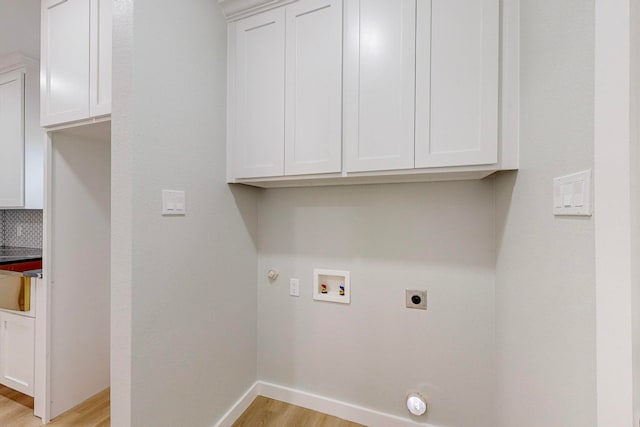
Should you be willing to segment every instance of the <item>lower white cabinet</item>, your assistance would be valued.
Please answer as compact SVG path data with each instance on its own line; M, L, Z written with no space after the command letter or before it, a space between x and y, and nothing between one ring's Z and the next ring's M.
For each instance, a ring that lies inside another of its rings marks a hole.
M34 361L35 339L35 318L15 314L7 312L0 312L0 383L15 390L30 396L34 396Z

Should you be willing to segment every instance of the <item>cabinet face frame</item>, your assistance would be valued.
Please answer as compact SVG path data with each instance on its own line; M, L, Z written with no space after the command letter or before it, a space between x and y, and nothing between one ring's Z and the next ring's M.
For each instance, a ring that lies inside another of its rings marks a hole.
M91 28L90 37L90 76L89 85L90 101L89 113L91 117L107 115L111 113L112 65L112 6L113 0L91 0L90 9L90 24Z
M455 28L452 34L441 34L442 26L436 27L435 22L443 21L437 13L451 7L450 15L461 16L461 11L454 9L454 3L442 2L435 8L432 0L424 0L417 3L416 56L416 103L415 168L493 164L498 163L499 97L500 0L473 0L474 4L480 4L481 13L472 17L480 21L463 29ZM464 92L466 84L454 81L453 76L459 75L464 77L464 68L480 71L473 76L479 76L478 82L469 82L466 86L473 86L470 91ZM466 55L449 53L459 49L447 49L447 44L473 47L477 40L479 50ZM455 68L454 63L460 62L462 56L471 61L475 58L480 61ZM443 110L446 123L435 122ZM446 147L464 144L463 148ZM473 29L479 29L480 34L472 33ZM444 81L436 80L440 76ZM437 149L438 145L446 149Z
M232 30L235 49L229 71L233 76L233 100L230 104L232 115L230 131L235 178L267 177L284 175L284 158L285 60L285 10L280 8L244 19L233 24ZM248 50L260 48L261 58L250 57ZM260 155L252 160L249 153ZM262 92L257 94L250 89L258 89ZM265 61L259 63L260 58Z
M4 185L8 184L7 194L0 194L0 208L19 208L24 206L25 202L25 75L23 71L12 71L0 75L0 89L9 91L7 102L11 104L12 115L6 118L0 115L0 142L2 146L2 160L0 164L0 178Z

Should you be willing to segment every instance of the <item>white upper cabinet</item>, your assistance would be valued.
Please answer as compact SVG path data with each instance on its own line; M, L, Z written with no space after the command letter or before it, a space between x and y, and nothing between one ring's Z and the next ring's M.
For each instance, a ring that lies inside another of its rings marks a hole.
M498 162L499 29L499 0L458 0L452 1L420 0L417 5L416 82L416 149L415 164L416 168L451 166L493 164Z
M48 126L77 121L110 114L111 84L111 0L42 0L41 33L41 125Z
M0 58L0 209L43 209L44 142L44 133L39 124L39 63L16 52Z
M422 181L483 178L498 170L515 169L518 165L518 75L519 0L218 0L229 21L229 181L267 187L281 186Z
M24 203L24 153L25 149L24 126L24 73L20 71L13 71L0 75L0 201L0 207L4 208L11 207L22 207Z
M415 88L415 18L416 0L364 0L346 2L345 69L345 116L346 172L404 169L414 168L414 110Z
M313 174L341 172L342 128L342 2L338 0L308 0L295 3L286 8L285 135L285 175Z
M230 33L231 45L230 64L231 86L230 95L231 137L229 147L233 157L233 174L235 178L269 177L340 172L342 152L342 5L340 0L303 0L286 6L249 17L232 24Z
M235 69L231 69L230 73L235 79L235 104L234 125L230 130L234 136L234 144L232 148L234 155L236 176L246 178L251 177L280 176L284 174L284 130L285 96L284 90L285 66L285 9L277 9L239 21L235 27Z

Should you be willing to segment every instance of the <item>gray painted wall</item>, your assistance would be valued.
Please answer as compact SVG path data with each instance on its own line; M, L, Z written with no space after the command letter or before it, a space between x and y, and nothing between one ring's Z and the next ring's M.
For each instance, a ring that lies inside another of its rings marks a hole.
M593 167L594 25L594 2L581 0L561 1L521 0L521 151L519 172L501 175L496 181L496 224L497 254L496 311L498 364L497 425L503 427L587 427L596 425L596 368L594 255L594 227L592 218L557 218L552 215L552 178Z
M32 58L40 59L40 22L41 0L0 0L0 56L19 51Z
M522 169L488 181L270 190L263 192L224 184L226 24L211 0L168 1L136 0L134 11L128 1L115 0L114 63L113 206L113 277L114 347L125 349L112 358L112 386L115 393L113 420L118 425L212 425L257 378L404 416L404 396L411 389L425 393L432 405L429 421L435 425L514 426L595 426L595 330L592 220L556 219L551 214L551 178L593 166L593 1L522 0ZM347 306L311 300L311 274L313 267L344 269L352 272L352 304ZM188 216L168 219L159 215L161 188L186 189ZM404 309L404 288L428 289L430 310L423 312ZM288 296L289 277L301 279L301 297ZM270 266L281 269L280 280L269 284L265 273ZM131 394L131 415L126 395Z
M209 0L136 0L133 9L130 2L116 0L114 21L113 208L113 347L118 349L112 360L112 383L114 387L113 424L121 426L212 426L256 379L256 247L254 235L257 224L255 189L230 187L225 183L226 71L226 24L216 2ZM182 217L164 217L160 215L162 188L186 190L187 215Z
M287 386L404 417L408 416L405 399L408 391L422 391L431 404L428 421L434 425L494 427L494 238L494 193L492 180L461 182L267 190L261 196L259 207L258 330L258 379ZM312 296L312 273L314 268L349 270L351 274L351 305L313 301ZM405 288L428 290L428 312L405 308ZM291 277L300 279L300 298L289 297L289 281ZM280 279L270 284L265 273L272 267L280 269Z
M51 300L48 324L51 342L49 375L50 383L51 417L54 418L109 386L110 370L109 350L110 267L110 154L108 126L100 135L89 137L72 134L76 129L51 133L51 209L47 212L52 225L49 232L50 240L50 257L44 260L46 264L45 277L52 283L47 297Z

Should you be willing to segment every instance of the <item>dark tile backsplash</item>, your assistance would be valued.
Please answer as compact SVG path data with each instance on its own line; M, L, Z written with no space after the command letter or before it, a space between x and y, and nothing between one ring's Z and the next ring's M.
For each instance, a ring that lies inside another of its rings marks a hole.
M43 232L43 215L42 210L0 210L0 246L16 246L32 248L42 248Z

